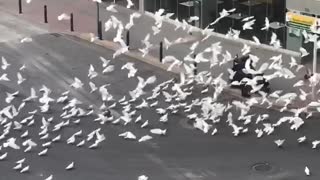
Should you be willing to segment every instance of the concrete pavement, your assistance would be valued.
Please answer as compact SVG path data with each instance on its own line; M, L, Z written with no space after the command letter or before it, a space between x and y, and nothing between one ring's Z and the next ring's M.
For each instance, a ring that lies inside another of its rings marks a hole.
M73 12L75 17L75 29L77 33L96 32L96 4L90 1L79 0L77 1L53 1L36 0L31 3L23 5L23 15L18 15L33 22L39 22L43 21L43 14L42 9L44 4L48 5L49 16L49 24L41 24L52 32L69 32L69 21L58 21L56 17L64 12L67 13ZM264 62L269 60L272 56L282 55L283 63L285 67L289 67L290 58L299 54L281 50L263 45L257 47L254 43L244 40L234 40L226 38L221 34L213 33L206 41L201 42L196 49L195 53L201 52L208 47L210 47L212 43L221 42L222 52L226 51L230 52L232 57L239 54L244 44L249 44L252 48L251 52L259 57L260 61L257 66ZM190 52L189 47L195 42L200 40L204 37L198 33L189 34L185 31L181 30L175 31L172 20L166 19L160 32L155 36L151 36L150 40L153 45L147 58L138 58L146 61L152 60L153 65L159 56L159 42L166 37L171 41L182 37L185 42L173 45L169 49L164 51L164 55L172 55L182 60ZM147 13L140 18L134 20L135 24L130 31L130 45L131 51L136 55L140 53L138 49L143 47L141 41L149 33L153 33L151 26L155 23L151 13ZM291 92L300 93L299 88L293 88L293 84L304 77L306 71L303 67L299 72L296 72L296 78L289 80L281 78L276 78L271 81L271 86L272 90L283 90L284 93ZM100 19L104 22L108 20L112 14L125 24L129 21L129 16L135 11L119 6L115 6L119 13L106 12L105 7L109 4L100 4ZM198 65L198 72L205 71L211 71L215 77L232 66L231 62L221 66L217 66L212 69L208 69L208 63L202 63ZM112 41L117 31L112 29L103 33L103 39ZM2 3L7 11L14 12L16 4L7 1ZM297 107L302 107L312 100L310 95L307 102L296 102ZM311 90L307 83L302 88L305 92L310 92ZM211 59L211 53L204 53L207 58ZM266 74L272 74L274 71L267 71ZM225 73L224 78L227 79L227 73ZM310 63L305 66L310 68ZM217 58L222 59L221 55ZM299 61L299 57L295 58Z
M45 29L34 25L29 22L22 19L17 18L14 16L9 14L2 11L0 11L0 32L1 30L0 37L0 42L13 41L19 41L24 38L33 35L46 33L49 32Z
M39 134L42 117L48 118L54 117L50 129L56 124L66 120L61 118L63 104L53 103L49 113L37 113L34 118L36 123L31 127L24 126L22 130L11 130L9 137L17 137L17 143L21 144L22 140L20 136L25 130L29 130L29 137L36 141L40 145L29 153L6 148L2 148L1 153L8 152L8 157L0 163L1 180L13 179L42 180L52 174L54 179L69 180L105 179L124 180L136 179L139 175L144 174L155 180L186 180L221 180L281 180L285 179L296 180L306 179L303 167L308 166L313 174L308 179L319 179L319 150L311 148L311 142L320 138L318 134L319 122L316 117L308 119L299 131L289 131L289 125L285 124L276 129L273 134L257 139L254 130L263 127L262 123L257 125L253 123L247 125L249 132L238 137L233 137L231 128L226 125L226 112L221 118L221 123L211 124L218 129L218 134L213 136L194 129L191 122L187 120L186 113L180 110L178 114L169 114L169 123L165 124L158 121L159 115L151 108L145 108L139 111L144 120L149 120L149 127L142 129L139 124L130 123L126 126L107 124L102 125L93 121L97 115L82 117L79 126L71 122L77 118L70 118L70 125L57 132L51 132L48 140L40 140ZM17 107L21 104L21 100L30 95L30 87L34 87L40 97L39 89L44 85L53 90L49 97L57 99L65 90L70 90L69 100L76 98L84 103L80 106L85 108L91 105L99 107L102 103L99 93L89 93L87 73L89 68L89 63L93 65L99 74L93 81L99 86L110 83L108 89L117 101L135 87L137 82L136 78L127 79L127 71L120 70L122 65L128 62L133 62L138 69L138 75L144 78L154 75L157 77L157 84L172 78L175 74L170 73L127 56L123 55L111 61L115 67L115 71L106 75L101 74L102 69L99 55L111 60L113 51L71 36L52 33L32 36L33 41L29 43L20 43L16 40L0 43L0 54L5 57L11 65L6 71L11 82L1 82L1 90L0 97L6 98L5 92L12 92L19 91L19 95L13 100L12 104ZM83 135L76 138L77 143L84 139L88 133L99 127L106 136L106 141L102 142L100 147L94 150L87 149L90 143L81 148L66 144L66 140L75 132L83 129ZM155 136L151 141L144 143L124 140L117 135L129 130L139 137L149 133L150 128L167 128L169 133L165 136ZM267 113L272 116L264 123L275 123L280 117L293 115L254 106L248 114L260 114ZM40 104L36 101L28 103L14 120L19 121L29 116L28 112L38 109ZM40 157L36 154L42 150L41 144L51 140L59 134L63 137L60 141L51 145L46 156ZM23 174L13 170L14 162L25 157L26 165L30 165L30 172ZM27 67L21 74L27 80L20 85L16 85L16 73L24 63ZM196 98L210 96L212 90L207 94L199 94L203 87L196 86L193 96L186 101L189 103ZM81 79L85 85L82 89L76 90L70 87L74 77ZM216 102L226 104L238 98L224 94ZM277 139L287 139L283 148L277 148L273 141ZM75 161L75 169L71 171L63 170L71 161ZM306 135L308 140L303 144L298 144L296 138ZM121 111L121 105L113 109L113 113L117 118ZM160 95L158 107L168 107ZM150 96L153 85L147 87L145 97ZM230 110L236 119L239 112L234 108ZM0 101L0 108L8 105L5 101ZM239 126L243 123L236 121Z
M280 127L271 135L257 139L253 129L263 126L253 124L248 125L249 133L236 137L232 136L230 127L226 126L226 114L221 117L221 123L213 124L219 130L216 136L205 134L193 128L191 124L187 121L184 113L170 114L168 124L160 123L153 109L143 109L139 111L144 120L149 119L149 128L143 129L139 128L140 124L131 123L127 126L107 124L101 125L93 121L96 115L81 118L80 125L72 124L58 132L50 132L51 139L61 132L62 140L50 147L47 155L43 157L36 155L43 148L37 147L30 153L24 153L8 149L9 155L5 161L0 162L1 171L6 172L2 179L43 179L51 174L57 179L81 180L90 179L98 180L107 179L136 179L139 175L144 174L155 180L162 179L183 180L188 179L211 180L220 179L231 180L235 179L246 180L280 180L284 179L299 180L305 178L304 169L306 165L310 168L313 174L307 179L318 179L319 165L318 150L311 150L311 141L319 138L318 131L319 122L314 118L308 119L299 131L292 131L285 125ZM8 92L19 90L21 95L12 102L18 107L20 100L29 95L29 90L31 86L38 90L43 84L53 90L50 96L57 99L64 90L70 90L70 100L74 97L83 102L83 107L93 104L99 107L102 103L98 93L89 94L87 72L90 62L99 73L102 69L99 55L108 59L112 57L112 51L72 37L50 34L46 35L35 36L32 43L24 44L12 42L0 44L0 53L6 57L11 66L8 76L13 82L9 82L2 85ZM138 75L145 78L156 74L158 84L169 79L174 75L154 67L124 56L111 61L116 68L114 72L108 75L99 74L94 80L97 85L112 84L108 89L118 101L133 88L138 80L128 79L125 71L120 70L121 66L127 62L133 62L138 69ZM100 126L107 138L98 149L92 150L88 149L88 144L81 148L66 144L66 139L79 130L83 130L83 135L76 139L78 143L90 132ZM35 126L24 127L22 131L13 131L9 136L18 137L24 130L29 129L30 136L40 144L45 142L38 139L40 120L43 116L47 118L54 116L53 125L59 123L62 105L53 104L51 113L37 113ZM168 129L168 135L161 137L155 136L151 141L144 143L133 141L124 140L117 135L129 130L139 137L148 133L148 130L156 127ZM13 170L14 161L27 157L27 162L30 166L30 172L26 174L21 174ZM26 64L26 69L22 74L28 80L20 86L15 84L15 72L22 64ZM81 79L85 85L83 89L76 91L69 86L74 76ZM37 101L27 105L17 118L23 118L27 116L27 112L32 110L38 106ZM267 110L271 116L269 122L276 122L279 118L290 114ZM279 149L273 142L276 138L285 138L286 141L283 148ZM304 144L299 145L295 140L305 134L309 140ZM232 101L234 97L222 95L218 102L225 103ZM252 108L251 113L259 114L267 112L264 108ZM75 169L71 171L63 170L71 161L75 162ZM254 166L260 163L268 163L269 167L254 170ZM163 97L159 97L159 107L165 107ZM147 88L146 97L150 95L152 86ZM195 97L204 96L195 94L189 101ZM237 115L236 109L230 111ZM122 110L117 107L114 111ZM2 107L6 104L2 101Z

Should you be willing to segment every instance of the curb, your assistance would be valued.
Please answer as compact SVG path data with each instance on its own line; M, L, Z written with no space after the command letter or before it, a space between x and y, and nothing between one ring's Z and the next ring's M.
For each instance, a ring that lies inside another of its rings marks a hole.
M140 52L131 50L123 54L127 56L141 61L164 70L167 71L167 68L171 65L169 64L159 62L159 59L155 57L148 55L147 55L144 57L140 56L143 54ZM95 40L93 43L100 46L104 47L111 50L115 51L121 47L120 45L111 41L105 40ZM90 33L64 33L62 34L70 35L83 40L91 42L90 40L91 38ZM175 74L179 74L181 72L185 72L182 68L174 66L171 72Z
M160 63L158 58L152 57L154 56L147 55L144 57L142 57L140 52L138 51L130 51L123 54L125 55L132 58L146 63L159 68L163 70L167 71L167 69L170 65L168 64ZM95 40L93 43L95 44L111 50L117 50L120 46L120 45L111 41L103 40ZM230 88L225 88L223 91L233 96L242 100L246 100L247 98L241 96L241 92L239 90L229 87ZM63 33L63 35L68 35L87 41L91 42L89 37L91 37L89 33ZM284 107L284 102L280 101L276 103L276 99L272 99L272 100L268 99L273 103L271 108L269 109L273 109L278 110ZM179 74L181 73L179 72L185 72L184 69L176 66L168 73ZM302 107L298 105L296 105L300 103L296 101L292 101L296 103L293 103L288 105L288 109L291 109L300 108ZM258 104L254 104L255 107L266 108L266 106ZM314 108L313 108L307 112L318 113L318 111ZM261 98L256 96L257 100L261 102Z
M253 47L263 49L280 53L288 55L295 57L301 57L301 54L298 52L286 49L280 48L276 48L272 46L264 44L257 45L254 41L252 41L240 38L238 39L233 39L229 38L222 34L215 32L211 32L210 35L216 37L220 38L226 41L239 44L247 44ZM173 25L177 23L173 20L168 18L165 18L164 21ZM146 15L153 18L155 17L153 13L145 11L145 15ZM193 28L200 32L203 30L201 28L193 26Z

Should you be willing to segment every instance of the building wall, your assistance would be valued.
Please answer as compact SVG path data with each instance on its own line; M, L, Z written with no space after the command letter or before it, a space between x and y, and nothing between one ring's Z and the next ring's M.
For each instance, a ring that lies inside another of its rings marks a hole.
M306 12L312 14L320 15L320 1L316 0L286 0L286 3L287 9L298 10L296 11Z
M203 5L202 6L202 24L203 28L204 28L212 22L218 17L217 14L218 14L217 9L217 1L219 0L202 0Z

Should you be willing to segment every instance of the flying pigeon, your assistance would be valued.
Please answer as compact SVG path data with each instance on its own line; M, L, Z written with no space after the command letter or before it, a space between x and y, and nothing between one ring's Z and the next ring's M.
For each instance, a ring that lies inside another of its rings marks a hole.
M65 13L63 13L57 17L59 18L58 19L59 21L64 20L70 20L71 17Z

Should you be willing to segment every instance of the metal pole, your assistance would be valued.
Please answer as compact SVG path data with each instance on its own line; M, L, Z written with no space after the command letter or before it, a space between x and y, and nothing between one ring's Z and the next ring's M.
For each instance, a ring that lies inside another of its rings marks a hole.
M161 40L160 45L160 50L159 59L162 64L163 54L163 43Z
M198 66L197 62L194 62L194 75L197 75L197 64ZM194 60L196 58L196 54L194 54Z
M44 23L48 23L47 12L47 5L44 5Z
M74 24L73 13L71 13L70 16L70 29L72 33L74 30Z
M317 49L318 51L317 43L317 39L319 38L316 38L314 42L313 55L313 75L315 75L317 70Z
M313 71L312 75L315 76L316 76L317 66L317 52L318 48L317 43L318 36L317 36L314 41L313 56ZM312 88L312 94L314 100L316 96L315 95L315 85L313 85Z
M19 14L22 14L22 0L19 0L19 4L18 2L19 6Z
M102 33L102 23L100 20L98 23L98 34L99 40L103 40Z
M97 12L97 29L98 35L100 30L99 25L100 19L99 6L99 2L96 2Z
M139 10L142 14L144 11L144 6L145 8L144 4L144 0L139 0Z
M177 2L176 11L176 17L179 21L179 13L178 15L179 11L178 12L179 8L179 0L175 1Z
M194 62L194 75L197 75L197 64L198 63Z
M127 30L126 37L126 44L129 48L130 44L130 30Z

